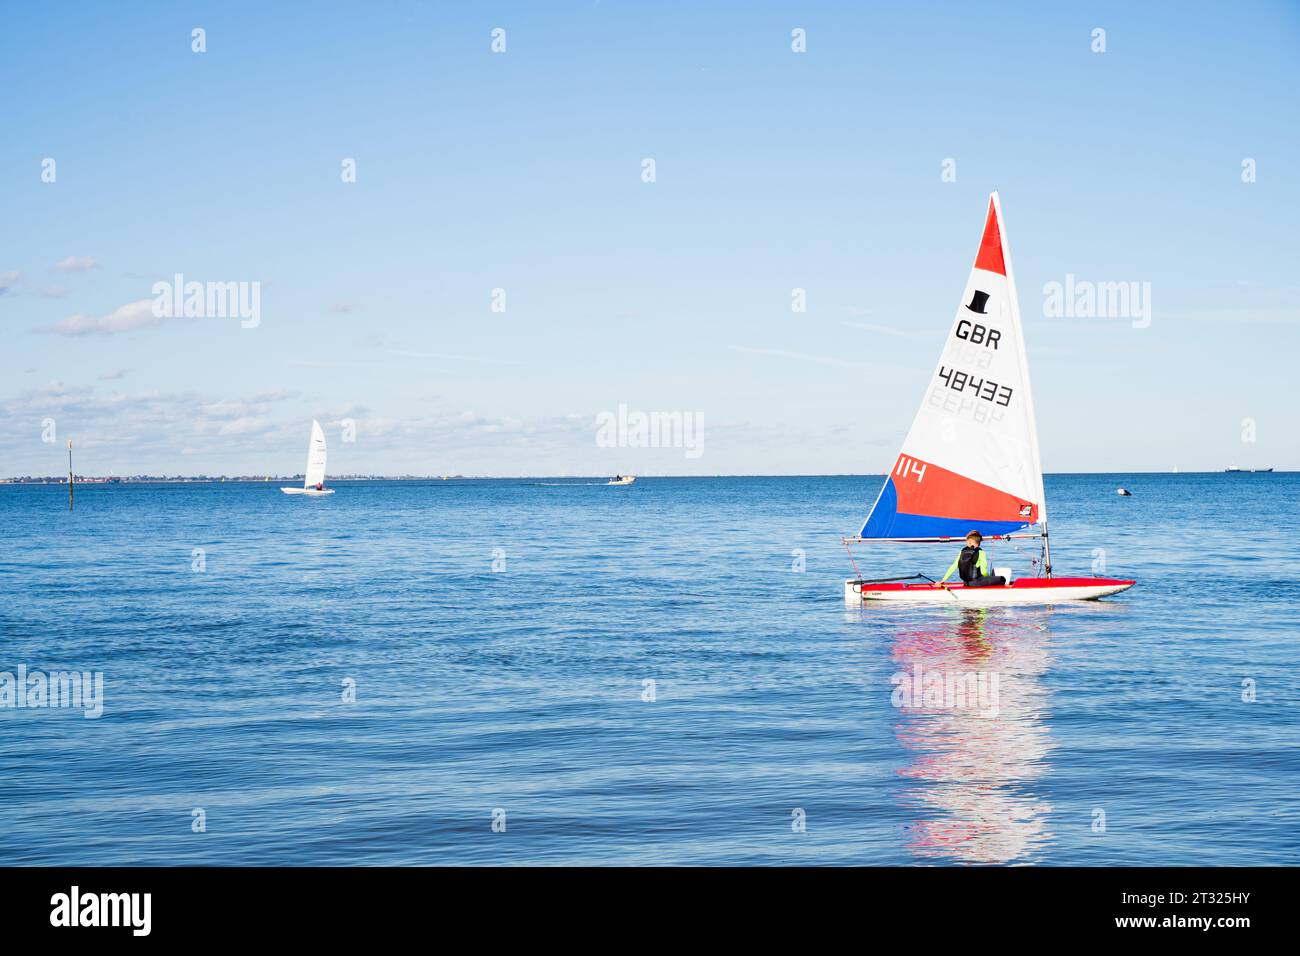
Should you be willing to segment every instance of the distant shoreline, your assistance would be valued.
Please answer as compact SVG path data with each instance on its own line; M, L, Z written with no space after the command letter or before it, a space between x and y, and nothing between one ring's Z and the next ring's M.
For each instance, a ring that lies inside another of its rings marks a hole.
M135 484L208 484L231 483L264 484L300 484L305 478L300 474L293 476L76 476L75 484L112 485ZM385 476L355 475L331 477L328 484L345 483L416 481L582 481L607 480L608 474L587 475L532 475L528 476L466 475ZM702 475L639 475L640 479L828 478L882 478L884 473L834 473L830 474L734 474ZM1082 475L1105 476L1135 476L1212 475L1291 474L1296 472L1274 469L1266 471L1144 471L1046 472L1047 476L1071 476ZM0 478L0 485L68 485L67 476L23 477Z

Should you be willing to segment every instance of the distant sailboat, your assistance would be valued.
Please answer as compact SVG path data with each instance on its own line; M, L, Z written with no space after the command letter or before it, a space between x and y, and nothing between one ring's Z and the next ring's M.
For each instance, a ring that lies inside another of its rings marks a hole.
M845 600L854 606L879 600L976 605L1047 603L1100 597L1128 589L1135 581L1084 577L1053 577L1047 531L1047 512L1026 352L999 196L991 194L980 247L937 369L931 379L909 433L858 536L844 539L845 545L875 542L962 542L968 531L979 530L985 541L1041 537L1043 577L1015 579L995 568L1009 582L999 586L940 585L918 574L908 578L846 580ZM915 578L929 583L904 583Z
M326 444L323 431L318 421L313 420L307 463L303 487L280 487L283 494L319 496L334 494L333 489L324 488L326 465Z

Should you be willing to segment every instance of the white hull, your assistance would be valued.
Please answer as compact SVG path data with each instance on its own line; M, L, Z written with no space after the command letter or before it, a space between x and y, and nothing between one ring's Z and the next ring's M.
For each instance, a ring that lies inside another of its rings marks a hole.
M627 476L617 480L610 480L607 485L614 486L623 486L632 484L636 480L635 476Z
M961 605L975 607L1002 605L1051 604L1065 601L1092 600L1121 592L1133 586L1134 581L1110 579L1061 579L1049 582L1042 579L1025 579L1008 586L968 588L958 584L944 589L930 585L886 585L860 584L852 579L845 582L845 600L847 605L856 606L886 602Z
M280 489L283 493L291 495L324 496L334 494L334 489L325 489L321 490L296 487L281 487Z

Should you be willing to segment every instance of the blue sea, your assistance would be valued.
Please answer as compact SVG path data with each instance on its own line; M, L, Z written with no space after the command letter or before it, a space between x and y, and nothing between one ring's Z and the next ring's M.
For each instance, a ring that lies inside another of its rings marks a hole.
M0 708L0 859L9 864L516 864L1259 865L1300 861L1300 688L1299 475L1281 474L1048 475L1056 572L1137 577L1136 588L1104 601L1043 608L845 607L841 583L853 573L839 536L858 531L880 477L644 479L625 489L566 479L338 483L331 498L286 497L269 483L81 485L71 514L63 486L0 486L0 671L103 673L102 715L38 706ZM956 546L896 545L854 549L864 574L942 574ZM985 681L978 701L899 697L934 674ZM1030 552L995 544L993 564L1031 575Z

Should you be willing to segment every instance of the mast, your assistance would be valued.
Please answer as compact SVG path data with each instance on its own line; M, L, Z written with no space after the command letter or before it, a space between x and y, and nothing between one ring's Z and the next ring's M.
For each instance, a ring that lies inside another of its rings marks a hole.
M73 511L74 482L74 478L72 460L72 441L68 440L68 447L69 475L68 483L69 489L69 510Z
M1009 244L998 192L994 191L991 197L996 213L1002 247L1004 265L1009 294L1010 306L1017 332L1018 359L1021 367L1023 387L1028 398L1026 406L1033 461L1039 484L1039 521L1041 525L1044 550L1045 576L1050 579L1052 575L1046 499L1043 487L1041 461L1026 349L1024 331L1020 315L1018 298Z

